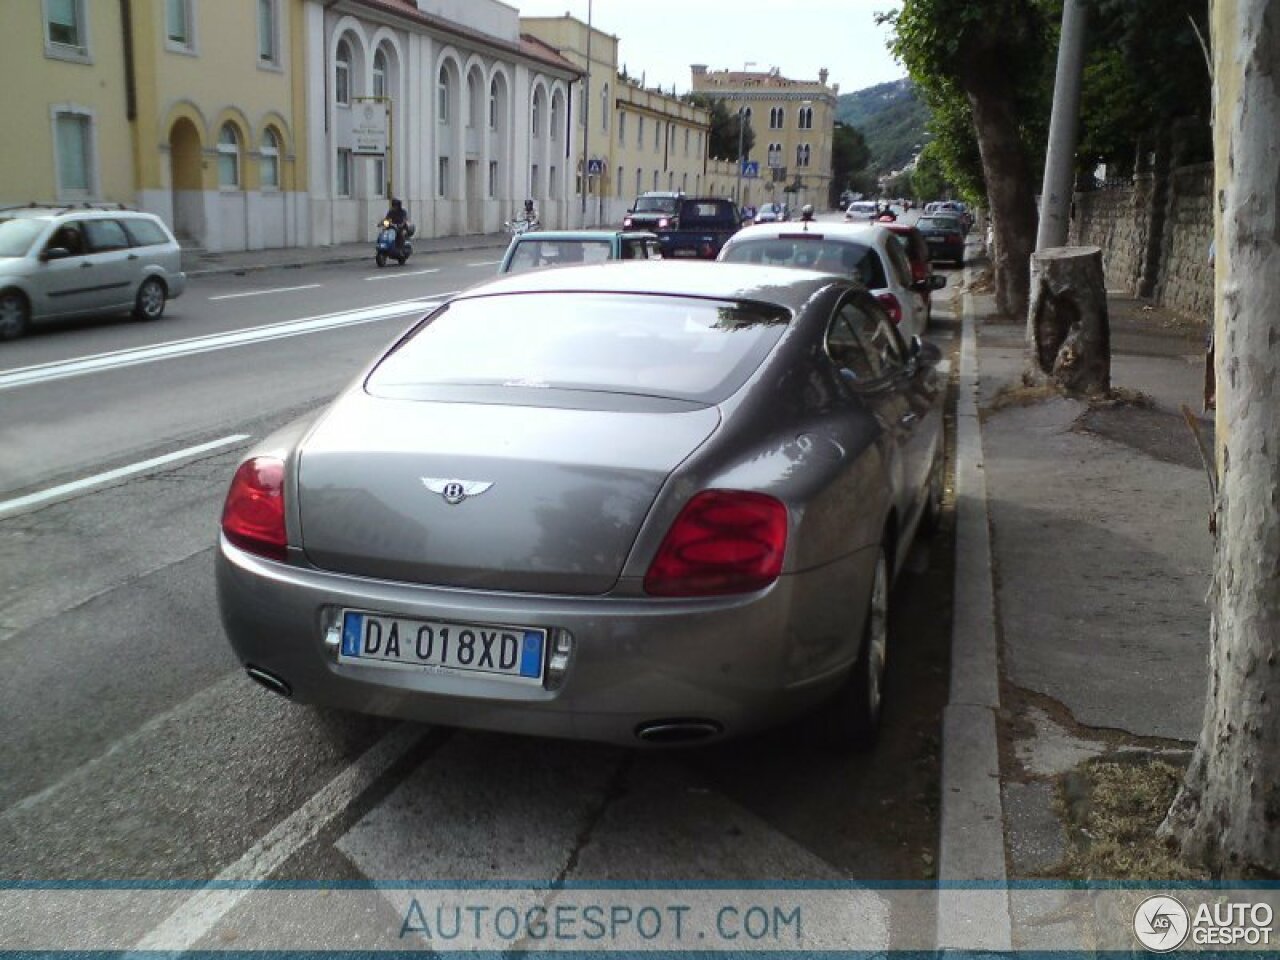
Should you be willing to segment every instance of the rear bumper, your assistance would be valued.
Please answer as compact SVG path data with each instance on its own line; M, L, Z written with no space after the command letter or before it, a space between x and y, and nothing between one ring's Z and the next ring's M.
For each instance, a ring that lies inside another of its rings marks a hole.
M534 735L637 744L638 727L675 719L708 721L720 732L712 739L739 734L781 721L821 702L837 687L855 655L856 632L844 628L850 615L829 598L849 595L849 581L839 594L825 578L852 574L839 565L780 580L768 589L749 595L691 601L612 597L576 597L492 593L370 580L273 562L248 555L222 540L216 564L219 606L227 635L242 664L267 671L287 683L297 701L432 723ZM408 617L565 630L575 638L569 666L559 686L517 684L483 677L341 663L323 640L328 625L341 607L389 612ZM824 593L828 603L811 602Z

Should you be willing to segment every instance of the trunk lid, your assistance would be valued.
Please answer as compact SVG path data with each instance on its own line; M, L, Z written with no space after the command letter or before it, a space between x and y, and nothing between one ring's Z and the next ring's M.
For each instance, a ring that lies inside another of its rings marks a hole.
M335 406L306 441L298 459L298 503L302 545L311 562L325 570L399 581L520 592L601 594L613 587L657 492L672 470L716 430L720 413L712 406L673 412L627 412L378 398L353 392Z

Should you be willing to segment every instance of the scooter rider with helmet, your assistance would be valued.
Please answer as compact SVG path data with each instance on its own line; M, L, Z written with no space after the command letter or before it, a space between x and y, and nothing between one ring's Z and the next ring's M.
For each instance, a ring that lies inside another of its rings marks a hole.
M384 218L396 228L396 236L397 248L402 248L405 241L409 222L407 213L400 199L394 197L390 200L391 205Z

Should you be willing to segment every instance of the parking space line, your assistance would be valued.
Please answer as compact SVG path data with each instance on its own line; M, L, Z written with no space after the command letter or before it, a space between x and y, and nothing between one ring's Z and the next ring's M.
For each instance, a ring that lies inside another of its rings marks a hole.
M31 507L38 506L139 474L186 459L190 459L249 439L249 435L236 434L113 470L6 501L0 502L0 519Z
M367 276L363 279L367 281L376 281L396 279L431 274L439 272L440 268L432 268L420 270L405 272L398 271Z
M473 267L492 266L501 263L501 260L496 260L492 261L476 262L466 264L467 267Z
M253 891L252 886L225 887L230 884L265 880L343 813L381 776L419 744L431 732L427 726L402 722L330 781L318 792L253 845L235 862L222 871L208 887L197 892L137 944L135 949L141 951L187 951L206 936L243 898Z
M319 288L323 284L314 284L257 290L207 297L211 301L217 301L271 294L298 291Z

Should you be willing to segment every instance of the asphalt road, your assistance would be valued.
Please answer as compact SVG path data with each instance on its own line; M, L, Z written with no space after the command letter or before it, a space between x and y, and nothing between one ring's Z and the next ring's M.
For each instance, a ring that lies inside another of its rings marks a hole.
M244 679L222 635L213 599L212 559L222 498L237 456L253 440L323 404L433 301L491 275L500 251L470 251L421 258L397 275L354 264L196 279L156 325L111 318L45 330L0 348L0 857L0 880L363 879L911 880L931 877L936 835L939 719L945 701L951 589L949 530L913 556L895 592L895 639L884 737L872 755L834 756L817 747L804 724L711 749L656 753L429 728L291 705ZM947 351L954 326L942 298L934 328Z

